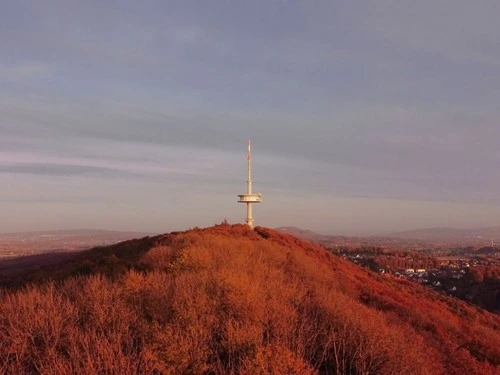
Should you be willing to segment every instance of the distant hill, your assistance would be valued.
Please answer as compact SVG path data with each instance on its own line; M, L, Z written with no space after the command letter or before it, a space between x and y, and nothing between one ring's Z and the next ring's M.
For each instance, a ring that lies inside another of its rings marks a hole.
M57 264L23 270L20 274L4 277L1 284L5 289L0 300L0 368L7 374L35 373L204 374L427 374L498 374L500 363L500 317L408 281L384 277L357 266L331 254L320 247L287 234L261 227L251 230L244 225L223 225L126 241L116 245L84 251Z
M492 238L496 240L496 244L500 243L500 227L462 229L448 228L444 227L440 228L426 228L392 233L382 236L376 236L358 237L334 235L324 235L291 226L276 228L276 230L285 233L291 234L306 240L321 244L328 247L337 246L379 246L411 250L417 250L423 248L431 248L435 246L451 247L456 246L475 246L480 247L489 246Z
M146 233L130 231L121 231L101 230L84 229L80 230L69 230L5 233L0 233L0 261L9 258L22 255L32 255L50 252L63 252L83 250L98 246L108 245L135 238L151 235L151 233Z
M321 243L326 241L331 242L347 243L354 242L359 242L365 240L367 240L371 237L357 237L353 236L333 235L323 235L312 231L299 228L291 226L275 228L276 231L292 235L308 241L312 241L317 243Z
M289 234L306 240L312 241L316 241L316 242L326 237L332 237L330 236L325 236L309 230L307 230L292 226L289 226L285 227L281 227L275 228L276 231Z
M469 241L474 242L487 241L491 238L497 238L500 242L500 227L473 228L465 229L460 229L442 227L438 228L426 228L400 232L390 234L390 236L399 238L410 239L417 239L431 241L436 241L440 240L445 241Z
M74 230L64 230L42 231L16 232L8 233L0 233L0 239L18 239L22 238L26 239L47 238L64 238L70 237L81 238L85 237L114 238L135 236L148 235L153 233L134 231L99 230L97 229L76 229Z
M312 231L290 226L286 227L281 227L274 229L280 232L293 235L305 240L313 242L332 249L337 248L379 247L395 248L401 250L417 250L430 247L428 243L420 240L391 237L375 237L377 236L360 237L336 235L323 235Z

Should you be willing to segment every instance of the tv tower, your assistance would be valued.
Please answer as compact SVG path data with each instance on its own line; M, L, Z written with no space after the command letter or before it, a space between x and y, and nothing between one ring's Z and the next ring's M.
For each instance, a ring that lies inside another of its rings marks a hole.
M247 191L247 193L245 194L238 195L239 198L238 203L246 203L247 209L246 223L252 230L254 226L254 222L252 208L253 203L260 203L262 202L261 198L261 194L257 193L252 193L251 165L251 142L249 138L248 143L248 156L247 160L248 166Z

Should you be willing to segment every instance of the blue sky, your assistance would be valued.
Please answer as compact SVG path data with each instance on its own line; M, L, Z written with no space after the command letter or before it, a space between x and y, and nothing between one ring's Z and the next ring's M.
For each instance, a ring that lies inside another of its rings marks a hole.
M40 1L8 0L0 2L0 207L0 232L53 229L86 228L139 230L160 232L215 224L226 218L231 222L244 221L244 206L236 204L237 194L245 191L246 139L253 138L254 189L263 194L264 203L255 208L256 224L273 227L293 225L325 233L372 234L430 226L466 227L500 225L500 106L500 2L491 0L267 1Z

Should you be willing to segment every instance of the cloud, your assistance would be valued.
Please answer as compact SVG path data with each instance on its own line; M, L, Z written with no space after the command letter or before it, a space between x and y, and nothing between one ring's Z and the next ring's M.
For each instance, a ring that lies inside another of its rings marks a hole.
M26 151L0 151L0 172L60 175L90 173L97 173L105 176L114 171L115 175L130 176L150 176L157 177L177 175L187 175L216 176L219 168L223 168L222 161L229 156L224 153L211 150L195 149L184 147L163 147L135 142L105 141L88 139L72 149L71 155L57 149L34 152ZM71 139L65 140L71 143Z
M363 17L364 24L389 39L399 43L401 47L415 49L434 53L458 62L470 62L500 67L500 50L497 41L500 37L500 26L496 20L500 14L500 6L498 2L493 0L466 1L446 0L405 1L383 0L375 3L367 4L367 10Z
M109 175L113 170L97 167L77 165L68 165L54 164L38 163L30 164L6 165L0 165L0 173L29 174L37 175L62 176L86 174L94 174Z
M7 2L0 15L0 53L5 57L0 67L0 174L18 203L32 194L45 203L64 193L65 203L75 199L96 202L146 200L150 211L168 193L175 192L177 211L199 213L193 197L207 192L217 194L217 205L245 187L245 139L253 138L256 188L271 195L269 207L280 197L303 197L303 211L322 208L319 197L359 198L470 202L494 201L500 186L496 171L500 156L497 145L500 136L498 103L500 99L498 2L494 1L445 1L309 2L289 3L252 1L243 3L137 2L127 0L98 4L94 2L27 1ZM385 218L398 210L391 205Z
M45 78L51 75L53 71L53 67L49 64L44 63L35 61L26 61L8 65L4 64L0 64L0 80L18 82L20 81L35 80L42 78Z
M150 179L173 175L172 181L185 183L205 180L214 186L224 184L237 185L245 165L237 163L240 156L243 161L244 141L249 133L254 139L258 177L265 186L312 192L332 192L345 195L365 195L414 199L461 200L466 201L492 199L500 185L495 176L497 157L495 139L500 138L500 130L489 113L479 114L463 108L439 106L433 109L391 106L364 106L360 109L353 103L340 108L330 120L318 118L311 122L311 117L264 113L259 115L243 112L223 114L203 113L186 113L150 103L109 100L98 102L69 102L65 99L44 98L31 101L5 101L3 114L15 125L5 130L4 151L17 151L11 163L25 163L30 167L18 170L32 170L36 162L44 173L70 173L71 165L76 173L91 173L114 178L137 176ZM63 164L63 169L43 168L43 164L50 165ZM486 186L475 184L480 179L489 181ZM36 152L28 157L19 150ZM9 154L2 154L3 161L9 160ZM100 167L117 173L107 173ZM16 169L9 165L11 173ZM241 129L251 129L250 133Z

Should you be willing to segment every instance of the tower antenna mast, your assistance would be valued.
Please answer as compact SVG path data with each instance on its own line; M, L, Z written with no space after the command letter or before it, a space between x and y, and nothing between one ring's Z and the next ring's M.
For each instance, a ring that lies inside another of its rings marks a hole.
M257 193L252 193L251 163L251 141L249 138L248 143L247 170L248 175L247 178L247 193L245 194L238 195L239 198L238 203L246 203L247 210L246 223L249 227L253 229L254 225L253 212L253 206L252 208L253 203L260 203L262 202L261 198L261 194Z

